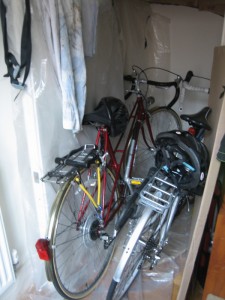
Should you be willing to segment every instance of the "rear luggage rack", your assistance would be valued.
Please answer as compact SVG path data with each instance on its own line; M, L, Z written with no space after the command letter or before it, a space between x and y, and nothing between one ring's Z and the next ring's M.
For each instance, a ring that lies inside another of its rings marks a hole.
M98 155L97 146L93 144L87 144L77 149L73 150L67 155L63 157L57 157L54 161L58 164L55 168L50 171L44 176L40 179L44 182L49 182L56 183L58 184L67 182L69 180L77 174L78 174L79 170L83 169L84 168L89 168L91 164L95 162L98 157Z
M150 180L148 184L145 187L140 193L140 197L139 202L143 205L150 207L154 210L162 214L164 210L169 208L172 204L177 192L177 188L174 184L156 176L154 178Z
M40 179L44 182L48 182L60 184L67 182L70 178L75 176L77 174L78 170L76 167L73 167L65 165L57 165L57 166L46 174Z

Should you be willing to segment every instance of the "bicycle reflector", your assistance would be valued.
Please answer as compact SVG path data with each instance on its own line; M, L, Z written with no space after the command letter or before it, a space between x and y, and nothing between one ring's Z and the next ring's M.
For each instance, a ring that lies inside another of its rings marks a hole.
M194 136L196 135L196 129L194 127L190 127L188 130L189 133Z
M35 245L36 249L40 259L43 260L48 261L50 260L49 247L49 241L46 239L38 239L38 240Z

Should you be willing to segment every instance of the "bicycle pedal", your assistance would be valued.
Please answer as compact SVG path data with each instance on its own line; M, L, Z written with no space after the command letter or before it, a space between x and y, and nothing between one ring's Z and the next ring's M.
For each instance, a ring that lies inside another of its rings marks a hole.
M107 239L104 239L103 237L104 243L104 249L109 249L107 248L111 245L115 238L113 238L108 235L107 234Z
M149 151L150 149L150 153L151 151L154 155L156 153L156 149L154 147L150 147Z
M101 240L108 241L109 240L109 236L106 234L102 234L100 237Z
M133 178L135 177L131 178L130 183L132 185L137 186L141 185L142 181L143 183L143 178Z

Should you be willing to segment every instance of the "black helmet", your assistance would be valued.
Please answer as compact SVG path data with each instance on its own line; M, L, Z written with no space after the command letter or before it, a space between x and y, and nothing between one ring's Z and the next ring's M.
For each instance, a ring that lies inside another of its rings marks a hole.
M83 124L90 123L96 122L105 125L109 128L109 132L110 136L114 137L125 131L129 118L129 114L127 109L124 103L120 100L116 98L112 97L103 97L95 109L93 113L87 114L84 117Z
M157 167L162 168L169 173L172 174L177 183L181 189L187 189L197 194L201 194L203 190L203 185L205 181L207 173L209 162L209 155L205 145L200 142L193 136L186 131L171 131L158 134L156 141L156 145L159 147L156 153L155 162Z

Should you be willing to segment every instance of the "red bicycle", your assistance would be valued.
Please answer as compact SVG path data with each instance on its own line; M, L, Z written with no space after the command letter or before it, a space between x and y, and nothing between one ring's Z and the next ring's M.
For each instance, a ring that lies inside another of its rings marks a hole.
M146 175L154 155L154 141L151 126L151 119L141 87L146 84L164 87L172 87L175 91L175 100L179 95L179 85L178 81L168 82L159 82L148 80L139 74L143 75L139 68L133 67L133 76L124 78L132 82L132 89L127 93L135 93L137 96L130 114L123 102L113 97L103 98L93 112L85 115L83 123L94 126L97 130L95 144L87 144L72 151L67 155L55 160L57 164L55 168L44 176L42 180L62 184L51 210L49 225L46 238L37 241L36 246L40 258L46 260L46 272L48 280L52 281L57 291L66 299L79 299L88 295L96 286L104 274L112 256L115 244L117 218L121 215L122 207L129 198L126 194L132 194L142 182ZM118 137L117 143L113 146L111 137ZM167 128L171 130L177 128Z

